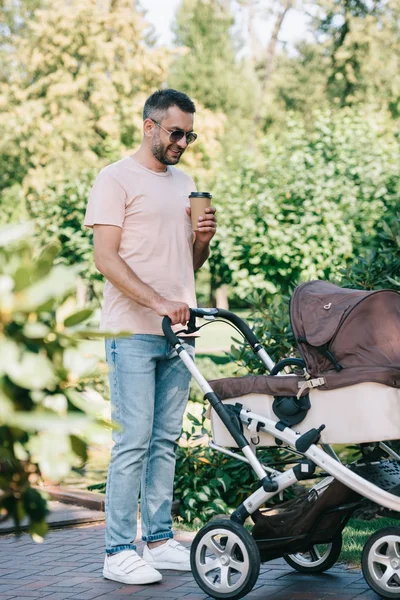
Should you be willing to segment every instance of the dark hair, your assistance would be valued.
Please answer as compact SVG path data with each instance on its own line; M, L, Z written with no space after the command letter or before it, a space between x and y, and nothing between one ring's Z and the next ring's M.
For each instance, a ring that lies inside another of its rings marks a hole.
M160 120L171 106L176 106L185 113L195 113L196 109L194 104L190 98L185 93L172 89L166 89L164 90L159 90L155 92L146 100L143 111L143 121L147 118L154 117L158 120Z

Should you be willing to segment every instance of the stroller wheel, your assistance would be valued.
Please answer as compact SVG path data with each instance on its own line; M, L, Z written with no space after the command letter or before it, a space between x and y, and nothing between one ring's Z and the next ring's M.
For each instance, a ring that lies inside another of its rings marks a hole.
M224 519L211 521L200 530L195 537L191 547L191 564L193 575L197 583L207 595L216 598L235 600L244 596L252 589L258 577L260 568L260 558L257 544L247 530L237 523Z
M302 573L314 574L324 572L333 566L339 557L342 546L342 535L338 534L330 543L313 545L307 552L299 552L295 554L289 554L284 556L285 561L293 568Z
M382 597L388 599L400 599L400 527L387 527L379 530L369 537L364 547L362 555L362 570L365 578L370 587L378 594Z

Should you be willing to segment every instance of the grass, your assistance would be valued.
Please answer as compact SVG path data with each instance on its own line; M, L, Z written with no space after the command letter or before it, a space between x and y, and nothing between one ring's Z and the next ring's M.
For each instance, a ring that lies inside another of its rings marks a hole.
M343 546L339 561L355 566L360 567L361 563L361 555L365 544L369 537L379 529L386 527L400 526L399 521L386 518L379 518L367 521L356 519L351 519L343 532Z
M365 521L352 518L343 532L343 546L339 561L360 569L361 563L361 557L363 548L369 537L379 529L386 527L400 526L399 521L386 518L379 518L369 521ZM198 529L184 522L179 518L174 521L174 527L181 530L194 532ZM246 529L251 530L252 526L250 523L246 524Z
M221 354L229 350L233 342L231 338L241 339L241 335L237 332L226 322L210 322L200 330L200 337L196 341L196 355L209 354ZM235 310L233 312L243 319L248 320L250 316L249 310ZM199 319L198 324L202 325L207 322Z

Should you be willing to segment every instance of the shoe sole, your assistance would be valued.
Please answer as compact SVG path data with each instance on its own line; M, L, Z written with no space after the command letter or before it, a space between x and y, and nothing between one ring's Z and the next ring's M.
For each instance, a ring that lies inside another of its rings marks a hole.
M189 572L191 569L190 564L186 566L180 564L169 562L152 562L146 561L148 565L149 565L155 569L176 570Z
M135 580L132 580L132 577L122 577L124 576L119 577L103 569L103 577L106 579L126 584L139 585L145 585L162 581L162 575L158 574L153 576L145 577L139 577Z

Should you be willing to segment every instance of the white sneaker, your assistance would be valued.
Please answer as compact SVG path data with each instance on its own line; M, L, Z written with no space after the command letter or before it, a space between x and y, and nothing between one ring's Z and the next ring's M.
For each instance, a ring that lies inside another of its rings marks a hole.
M137 554L135 550L124 550L115 554L105 556L103 572L103 576L108 579L127 584L148 584L158 582L162 580L162 574L149 565Z
M190 560L190 550L189 550L177 542L170 538L168 541L156 547L151 549L146 545L143 552L143 558L147 564L157 569L168 569L186 571L191 571Z

